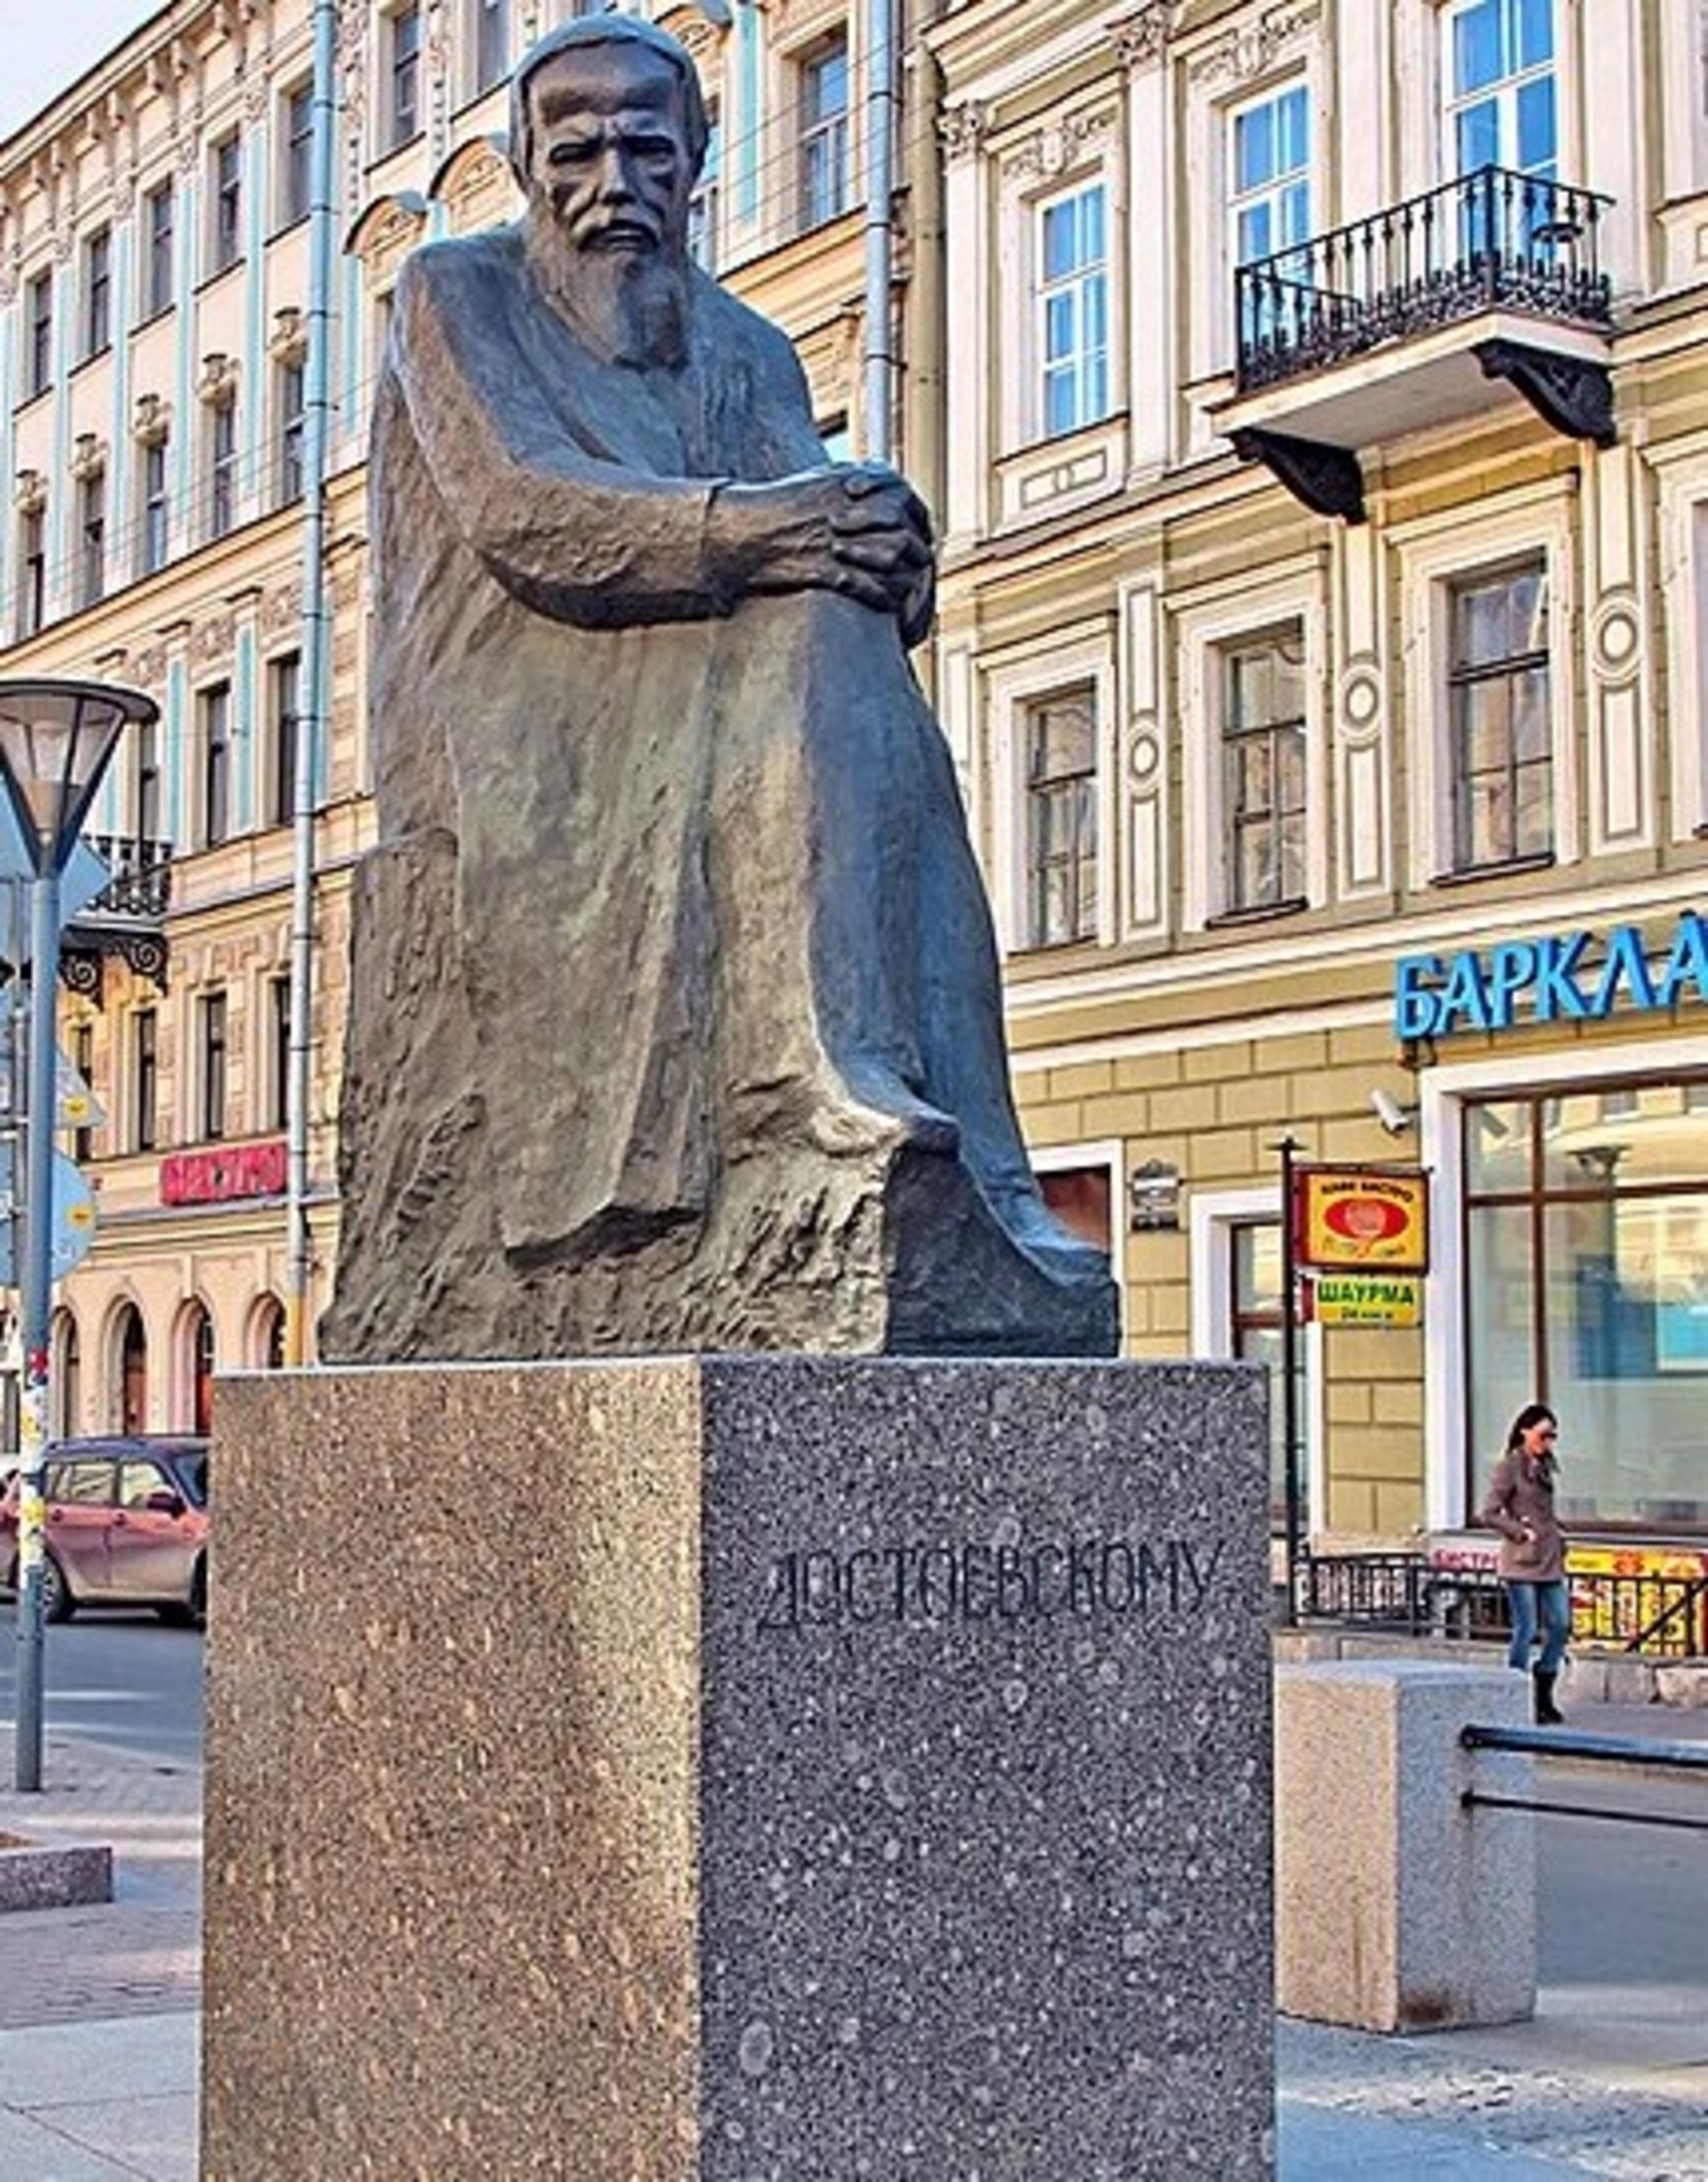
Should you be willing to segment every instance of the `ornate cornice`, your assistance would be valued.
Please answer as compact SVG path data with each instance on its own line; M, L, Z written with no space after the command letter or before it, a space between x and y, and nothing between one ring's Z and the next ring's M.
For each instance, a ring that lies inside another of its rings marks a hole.
M84 432L76 436L69 467L71 476L80 482L91 481L104 474L108 466L108 449L107 442L94 432Z
M41 513L45 509L47 502L46 480L41 473L35 468L26 468L17 472L14 493L14 505L19 514L27 517Z
M1300 0L1300 4L1273 5L1258 21L1232 29L1196 53L1189 64L1194 83L1242 82L1266 73L1296 40L1318 23L1320 0Z
M981 101L969 99L944 108L938 118L938 135L947 158L954 162L978 154L988 137L991 122L989 108Z
M1148 0L1132 18L1113 27L1111 37L1119 58L1128 69L1142 66L1162 57L1166 51L1175 19L1175 0Z
M198 400L213 407L229 407L236 398L239 367L236 359L217 351L204 356L196 389Z
M131 421L131 435L138 444L146 446L164 445L169 436L172 412L169 403L158 394L144 393L136 397Z
M1071 114L1039 130L1014 147L1003 163L1009 173L1021 176L1036 175L1049 178L1067 171L1111 132L1113 123L1109 112Z
M285 306L274 312L274 329L268 343L268 353L273 361L282 365L301 364L306 360L308 348L308 329L304 312L296 306Z

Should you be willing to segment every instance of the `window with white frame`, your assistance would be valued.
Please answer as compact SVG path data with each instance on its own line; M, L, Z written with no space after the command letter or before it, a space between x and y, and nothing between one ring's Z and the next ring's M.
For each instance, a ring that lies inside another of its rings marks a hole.
M1035 208L1039 421L1041 437L1055 437L1103 418L1109 409L1108 282L1106 186L1097 179L1039 202Z
M86 359L102 352L110 346L112 321L112 238L110 228L104 226L86 235L83 246L81 357Z
M144 203L141 309L144 318L151 318L169 307L174 301L174 250L176 208L174 183L169 179L149 191Z
M206 1139L218 1139L225 1134L228 1079L228 1005L225 992L218 990L202 994L198 1001L198 1053L201 1098L201 1134Z
M21 511L18 528L18 564L15 626L19 640L38 633L45 622L47 548L47 520L45 510L38 506Z
M53 277L50 269L32 277L26 285L25 296L24 373L25 399L31 399L45 391L51 383L53 366Z
M421 127L420 96L421 9L412 3L398 8L384 20L387 100L384 120L386 150L395 149L413 137Z
M202 691L198 701L200 839L202 845L212 847L227 839L230 829L231 694L229 684L220 682Z
M235 401L227 398L214 403L209 410L208 438L207 535L213 540L226 535L235 523L237 451Z
M300 358L290 357L279 362L275 371L275 417L277 440L276 482L279 504L284 507L301 498L304 490L305 365Z
M706 101L707 137L704 158L689 201L688 219L688 246L690 257L707 272L716 271L721 200L721 112L716 100Z
M290 822L296 808L296 781L300 730L301 683L300 653L291 652L271 661L268 669L269 765L268 770L266 805L268 819L276 825Z
M278 224L281 228L291 225L308 215L312 191L313 134L314 130L312 80L306 80L288 91L283 99L280 117L281 139Z
M1309 95L1304 82L1293 81L1230 108L1227 119L1229 249L1233 267L1264 266L1267 276L1242 288L1241 343L1296 336L1309 297L1310 265L1305 246L1312 235Z
M143 444L138 451L138 490L137 574L146 576L165 566L169 547L169 512L168 446L165 439L155 438Z
M1039 949L1095 938L1097 929L1098 853L1097 755L1097 693L1095 684L1086 684L1031 699L1023 706L1025 898L1022 944Z
M216 274L235 264L242 255L242 146L240 137L234 132L214 144L211 154L208 269L210 275Z
M1221 681L1222 805L1227 868L1227 907L1234 912L1304 903L1307 894L1307 764L1305 650L1302 629L1296 625L1222 647L1219 662Z
M1452 868L1462 872L1546 856L1554 847L1553 759L1549 675L1547 576L1545 561L1535 559L1511 568L1453 580L1446 588L1449 623L1448 695Z
M146 844L158 844L161 839L163 811L159 730L158 718L133 726L127 738L130 750L130 805L138 838Z
M1454 0L1443 10L1445 114L1447 152L1452 172L1462 175L1490 163L1546 180L1555 177L1557 153L1555 0Z
M511 36L511 0L473 0L473 91L477 96L500 82L508 73Z
M799 220L803 230L821 225L841 214L850 202L849 142L849 57L846 36L838 33L801 55L795 64L799 136Z
M79 479L77 502L78 553L77 605L85 608L98 601L105 593L107 487L104 470L96 469Z

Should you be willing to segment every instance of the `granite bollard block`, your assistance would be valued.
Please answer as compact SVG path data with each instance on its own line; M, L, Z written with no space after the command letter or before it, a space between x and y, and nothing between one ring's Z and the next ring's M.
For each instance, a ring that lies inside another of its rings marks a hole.
M1243 1366L755 1357L357 1370L223 1381L217 1429L220 1505L209 1642L203 2159L207 2181L551 2176L590 2182L1131 2182L1196 2172L1227 2182L1272 2171L1273 2102L1267 1446L1261 1380Z
M1466 1788L1523 1797L1528 1791L1531 1761L1522 1754L1465 1751L1458 1739L1465 1725L1528 1725L1530 1678L1501 1669L1392 1659L1280 1667L1276 1685L1277 2005L1288 2014L1375 2031L1416 2031L1523 2020L1534 2013L1537 1960L1535 1822L1529 1812L1463 1806Z

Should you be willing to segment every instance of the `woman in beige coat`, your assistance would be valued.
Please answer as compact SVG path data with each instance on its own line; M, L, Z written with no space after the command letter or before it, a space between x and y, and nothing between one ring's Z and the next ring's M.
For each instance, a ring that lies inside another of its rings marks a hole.
M1539 1625L1544 1643L1534 1672L1535 1719L1543 1725L1558 1724L1563 1718L1555 1704L1555 1690L1569 1632L1570 1610L1565 1567L1565 1541L1555 1513L1556 1418L1545 1404L1534 1402L1520 1410L1509 1432L1506 1450L1497 1463L1481 1513L1483 1521L1502 1535L1499 1571L1506 1586L1511 1613L1510 1664L1522 1671L1528 1665L1530 1650Z

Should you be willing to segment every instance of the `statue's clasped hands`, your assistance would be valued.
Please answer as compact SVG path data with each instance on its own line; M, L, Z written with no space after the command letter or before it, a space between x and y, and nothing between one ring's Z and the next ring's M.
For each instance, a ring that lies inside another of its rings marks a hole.
M719 576L733 594L828 588L898 619L905 642L918 641L930 623L935 563L929 517L923 502L905 479L883 465L867 463L833 467L760 485L732 484L719 486L710 506L709 531Z

